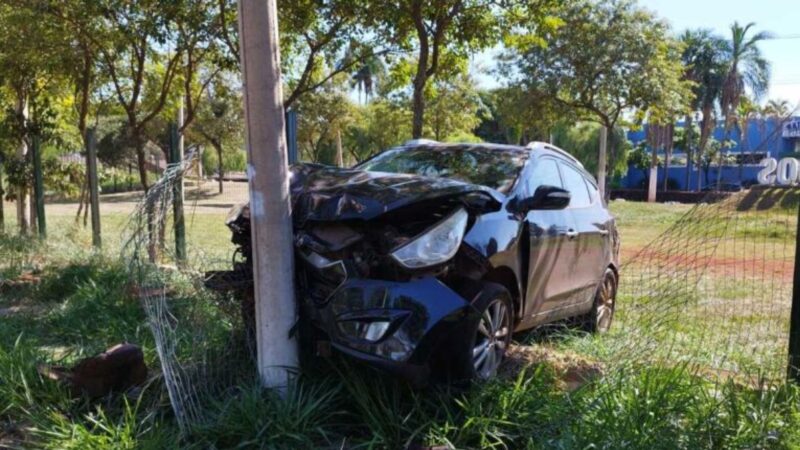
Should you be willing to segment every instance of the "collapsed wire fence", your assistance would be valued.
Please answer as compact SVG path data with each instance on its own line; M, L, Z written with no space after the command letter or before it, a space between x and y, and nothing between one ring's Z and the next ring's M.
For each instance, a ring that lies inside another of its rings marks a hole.
M141 303L154 338L156 351L160 365L160 376L180 429L186 433L205 422L206 402L219 397L221 392L255 375L252 344L245 333L241 315L235 299L209 293L204 286L207 268L225 264L215 255L206 253L200 248L190 248L191 258L179 259L175 250L174 223L171 219L178 184L192 164L191 158L179 164L170 165L161 179L153 185L132 215L128 227L123 257L128 266L131 282Z
M712 193L682 216L654 241L626 259L621 270L615 322L610 333L597 339L587 339L588 353L602 363L606 374L648 367L688 366L693 373L713 381L734 380L753 387L785 381L800 187L756 187L733 195ZM247 299L232 295L212 294L207 288L210 268L229 268L237 263L231 253L207 253L197 241L191 242L187 261L175 258L172 215L177 183L181 182L192 161L170 166L162 177L148 192L131 217L123 254L132 280L154 336L163 386L181 429L187 433L208 421L206 404L230 393L237 382L256 378L252 334L244 313ZM230 291L238 291L237 280L215 280L232 283Z

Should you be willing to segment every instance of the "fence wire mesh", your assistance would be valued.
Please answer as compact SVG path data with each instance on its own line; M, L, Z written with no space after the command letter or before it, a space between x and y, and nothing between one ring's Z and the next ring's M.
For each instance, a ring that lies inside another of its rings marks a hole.
M762 188L756 187L727 197L711 193L704 203L695 206L655 240L623 265L617 302L617 323L607 342L615 365L625 368L642 364L685 365L714 380L736 378L749 383L782 380L786 373L787 351L800 188Z

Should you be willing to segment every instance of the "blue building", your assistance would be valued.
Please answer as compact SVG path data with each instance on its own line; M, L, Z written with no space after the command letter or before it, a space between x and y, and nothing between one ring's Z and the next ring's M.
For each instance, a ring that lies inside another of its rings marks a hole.
M684 190L696 190L698 186L706 186L715 184L721 175L721 183L731 183L754 184L760 168L760 161L768 157L779 159L800 151L800 116L784 121L774 118L749 120L748 124L747 141L743 146L740 129L734 127L729 138L736 142L735 146L724 151L730 154L729 162L720 169L714 162L707 171L695 161L692 168L687 168L685 149L675 148L667 175L663 166L658 168L658 186L662 187L665 175L670 178L669 184L674 188ZM621 181L624 188L643 188L646 182L647 173L635 167L629 167L628 173ZM635 145L646 140L646 124L645 129L628 132L628 139ZM724 141L725 132L721 122L713 132L713 137L720 142ZM686 176L689 171L689 186L686 185ZM739 161L744 163L740 174ZM679 123L677 127L683 127L684 123ZM659 152L663 159L663 152Z

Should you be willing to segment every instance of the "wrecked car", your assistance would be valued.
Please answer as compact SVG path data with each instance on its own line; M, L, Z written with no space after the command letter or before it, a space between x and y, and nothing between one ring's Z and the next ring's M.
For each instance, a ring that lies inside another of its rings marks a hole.
M592 176L569 153L545 143L534 143L526 147L489 144L444 144L427 141L414 141L384 152L350 169L302 163L291 167L292 212L295 235L297 289L302 321L308 322L331 347L351 356L419 383L433 375L454 379L487 379L495 375L515 332L562 319L582 317L590 331L606 331L612 323L618 279L619 239L615 224ZM245 204L233 210L227 221L243 259L242 267L250 267L249 209Z

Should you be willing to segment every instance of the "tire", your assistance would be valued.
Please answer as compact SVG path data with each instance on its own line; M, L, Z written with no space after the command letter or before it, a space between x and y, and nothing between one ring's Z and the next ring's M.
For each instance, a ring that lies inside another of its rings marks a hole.
M479 380L487 380L494 377L504 358L511 341L514 321L514 311L510 293L506 288L498 284L486 282L477 298L472 305L475 309L475 314L465 328L465 333L457 344L451 360L452 364L449 372L458 380L464 381Z
M608 267L604 274L603 279L598 288L593 302L592 309L587 318L586 325L587 331L594 333L604 333L608 332L612 324L616 305L617 283L616 273Z

